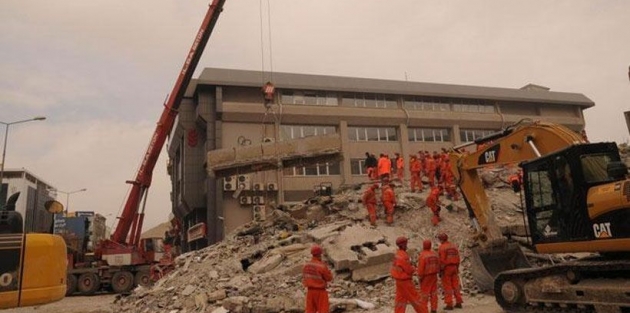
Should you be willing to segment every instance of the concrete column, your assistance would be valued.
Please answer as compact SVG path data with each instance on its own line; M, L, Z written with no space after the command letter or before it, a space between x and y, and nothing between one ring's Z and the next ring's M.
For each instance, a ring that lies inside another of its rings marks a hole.
M339 133L341 140L341 147L343 154L347 154L349 150L348 130L348 126L347 121L343 120L344 121L340 121L339 128ZM349 157L344 157L340 165L341 169L341 183L344 184L347 182L351 181L351 161Z
M451 130L452 134L451 135L451 141L454 145L455 146L462 144L460 136L459 138L460 128L458 124L454 124Z
M408 165L410 157L409 156L411 153L410 149L408 132L408 128L406 124L399 124L400 134L400 139L399 137L401 156L405 162L404 175L405 179L410 179L410 170Z

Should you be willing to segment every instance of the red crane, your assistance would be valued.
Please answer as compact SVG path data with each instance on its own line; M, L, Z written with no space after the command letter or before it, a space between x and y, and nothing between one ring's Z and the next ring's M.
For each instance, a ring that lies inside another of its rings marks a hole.
M100 289L101 284L110 284L115 292L127 292L135 285L148 282L149 276L149 266L161 259L161 252L158 248L158 242L149 240L140 240L144 215L144 207L146 203L146 194L151 184L153 171L168 134L172 130L182 98L195 70L224 5L225 0L213 0L210 5L183 65L176 82L164 105L164 109L158 122L140 167L134 180L128 181L132 186L116 228L110 239L100 242L95 253L96 259L91 262L68 262L73 267L69 269L68 282L68 294L78 291L83 294L90 294ZM99 264L99 268L89 265L95 263Z

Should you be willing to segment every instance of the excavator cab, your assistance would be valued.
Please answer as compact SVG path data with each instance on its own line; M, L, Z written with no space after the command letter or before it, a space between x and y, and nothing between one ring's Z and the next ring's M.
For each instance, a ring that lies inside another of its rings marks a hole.
M569 245L573 242L585 242L602 238L611 238L615 235L627 237L630 235L627 229L628 215L627 210L609 210L616 207L605 204L623 185L629 186L626 180L627 169L621 161L616 144L612 143L573 145L559 151L531 161L521 163L524 173L525 204L529 230L533 243L539 251L558 243ZM598 213L597 208L601 206L604 212Z

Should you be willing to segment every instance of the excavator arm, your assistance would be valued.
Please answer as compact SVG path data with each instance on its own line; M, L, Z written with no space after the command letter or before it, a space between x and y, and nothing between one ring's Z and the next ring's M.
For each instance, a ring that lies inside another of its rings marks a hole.
M472 143L455 147L450 154L450 163L458 185L469 210L474 217L473 222L478 232L478 237L482 242L486 242L490 245L500 244L504 239L493 215L488 197L478 173L478 169L491 166L512 164L533 159L562 149L574 144L585 143L580 135L561 125L542 122L526 122L522 121L501 131L476 140ZM484 147L472 153L465 152L461 149L472 144Z

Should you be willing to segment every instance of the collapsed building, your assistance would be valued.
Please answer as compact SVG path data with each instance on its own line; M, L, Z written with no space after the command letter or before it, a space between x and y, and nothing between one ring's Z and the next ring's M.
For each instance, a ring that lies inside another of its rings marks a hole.
M296 203L312 195L314 189L327 192L366 181L364 162L366 151L374 154L399 152L404 158L421 150L434 151L468 142L525 118L562 124L576 131L584 129L583 110L595 105L583 94L550 91L547 87L530 84L519 89L498 88L283 73L274 73L275 97L270 103L264 104L260 86L267 79L262 72L207 68L189 86L169 142L169 172L172 184L172 208L174 215L182 221L183 251L199 249L220 240L239 226L255 219L263 218L280 204ZM326 136L302 144L299 138Z

